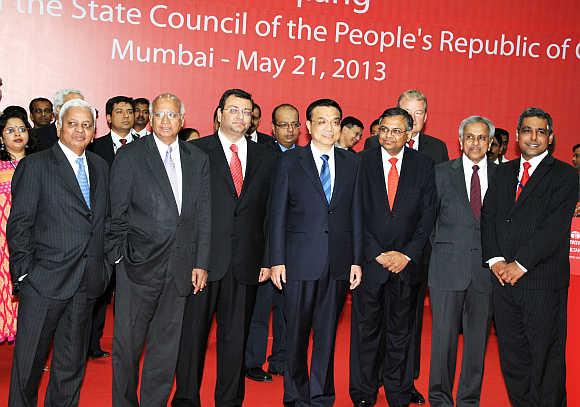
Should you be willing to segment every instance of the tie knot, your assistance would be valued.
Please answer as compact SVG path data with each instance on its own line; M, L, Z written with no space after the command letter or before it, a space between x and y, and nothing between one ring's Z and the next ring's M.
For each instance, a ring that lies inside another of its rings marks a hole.
M230 149L233 153L237 154L238 152L238 146L236 144L232 144L230 145Z
M394 157L393 157L389 159L389 163L390 162L392 166L395 166L398 160L398 158Z
M477 165L473 165L473 168L472 166L474 172L477 172L479 170L479 166L476 164Z
M82 165L84 164L84 160L83 157L79 157L75 160L77 164L78 165Z
M523 165L524 170L526 171L530 169L531 165L529 162L524 162Z
M123 138L122 138L119 140L121 145L125 145L127 143L127 139Z
M324 162L328 162L329 158L329 155L325 154L323 154L322 153L321 158Z

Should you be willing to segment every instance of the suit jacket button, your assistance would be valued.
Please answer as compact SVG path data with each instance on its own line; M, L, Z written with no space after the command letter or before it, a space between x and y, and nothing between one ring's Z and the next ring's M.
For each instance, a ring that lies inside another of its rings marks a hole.
M333 210L329 210L328 213L329 214L334 214L334 211Z
M510 218L506 218L505 221L507 223L511 223L511 219Z
M327 234L328 234L328 230L325 230L324 233Z
M83 256L83 258L88 258L88 254L85 253Z

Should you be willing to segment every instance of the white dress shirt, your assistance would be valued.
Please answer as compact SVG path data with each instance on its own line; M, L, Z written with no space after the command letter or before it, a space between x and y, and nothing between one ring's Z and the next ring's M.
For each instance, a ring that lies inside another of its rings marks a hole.
M139 131L134 130L136 129L131 129L131 134L135 134L136 135L140 137L138 138L144 137L150 134L151 134L147 129L147 127L146 127Z
M319 176L320 176L321 171L323 163L321 156L324 154L329 155L328 164L330 172L331 188L331 196L334 189L335 175L335 164L334 145L329 152L323 152L317 148L313 143L310 143L311 150Z
M420 133L417 133L410 139L414 141L413 148L411 149L418 151L420 140ZM407 142L407 146L410 148L411 148L408 143Z
M154 140L160 155L162 162L164 162L167 151L170 145L172 148L171 157L175 165L177 177L178 191L178 202L176 202L179 214L181 213L182 193L182 187L183 183L182 178L182 169L181 165L180 156L179 143L177 138L172 144L168 145L164 143L153 133Z
M232 143L219 129L218 132L218 136L223 148L224 153L229 166L233 153L230 148L231 144L236 144L238 148L238 156L241 162L242 168L242 173L245 180L246 167L247 165L247 141L245 137L241 137L236 143Z
M250 140L256 143L258 142L258 139L257 130L254 130L252 134L246 136L250 139Z
M396 168L400 178L402 163L404 152L404 148L402 148L400 152L396 155L392 156L383 148L381 148L381 152L383 169L383 174L388 195L388 174L392 166L392 164L388 161L393 157L398 159L396 163Z
M83 158L83 161L86 175L89 182L90 187L90 176L85 151L80 157L73 151L59 140L58 144L64 153L75 174L75 178L78 174L78 166L76 162L76 158Z
M462 158L463 168L464 174L467 193L469 201L471 202L471 180L473 172L473 166L478 164L479 168L478 173L480 183L481 199L481 203L482 203L488 188L487 159L485 156L480 162L476 163L472 161L463 153Z
M115 154L116 154L118 149L124 145L119 141L123 138L116 133L112 130L110 132L112 141L113 143L113 149ZM126 144L127 144L135 140L131 132L123 139L127 140Z

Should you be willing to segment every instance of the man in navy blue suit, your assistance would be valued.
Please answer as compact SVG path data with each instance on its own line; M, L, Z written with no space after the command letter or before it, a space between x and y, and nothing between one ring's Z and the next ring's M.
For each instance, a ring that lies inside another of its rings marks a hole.
M287 361L284 379L284 405L296 407L317 406L331 406L335 400L333 365L336 328L348 287L355 289L361 282L362 232L362 209L359 183L360 163L357 155L333 147L340 135L341 109L337 102L329 99L322 99L311 103L306 112L308 128L312 141L307 147L298 147L283 154L279 161L272 188L270 212L270 245L273 283L283 291L285 317L287 322ZM314 336L310 375L308 373L307 350L311 329Z

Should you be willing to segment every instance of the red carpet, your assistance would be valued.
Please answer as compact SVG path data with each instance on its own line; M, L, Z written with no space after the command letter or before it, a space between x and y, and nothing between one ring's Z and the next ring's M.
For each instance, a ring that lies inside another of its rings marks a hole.
M575 310L580 309L580 277L573 277L570 289L569 304L568 353L568 406L580 406L580 365L580 318ZM111 359L89 361L81 396L80 406L111 406ZM483 386L481 407L509 406L508 400L499 365L497 338L492 335L489 340ZM337 337L335 373L336 381L336 407L352 406L348 394L348 365L350 306L346 305L343 313ZM273 383L257 383L247 380L245 406L256 407L280 406L283 392L282 377L275 377ZM417 388L427 396L429 359L431 338L431 311L427 308L425 313L424 332L422 346L422 365L421 376L417 383ZM0 345L0 406L7 406L10 367L12 360L12 345ZM210 340L202 396L205 405L213 407L213 390L216 376L215 365L215 339ZM110 350L112 339L112 313L109 312L103 345L103 349ZM40 390L41 398L45 391L48 377L45 373ZM387 405L384 395L381 391L377 405L382 406ZM460 373L458 367L457 378Z

